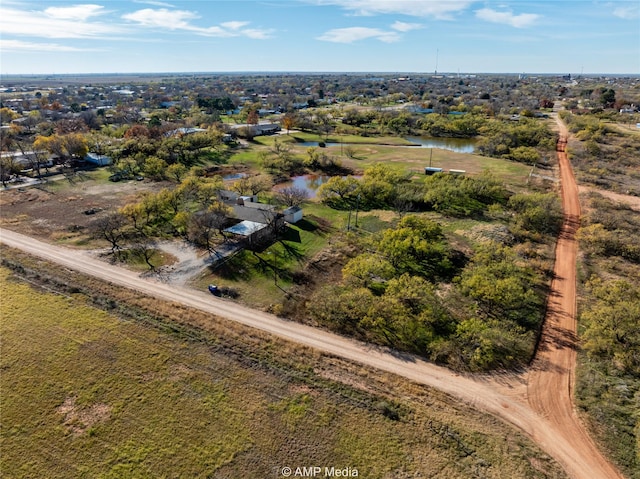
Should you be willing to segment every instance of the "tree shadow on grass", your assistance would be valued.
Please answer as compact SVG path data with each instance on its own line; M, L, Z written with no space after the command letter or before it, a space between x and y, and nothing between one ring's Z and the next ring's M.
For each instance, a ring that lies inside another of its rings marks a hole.
M287 227L284 232L280 235L280 240L282 241L286 241L296 243L300 243L302 242L299 231L290 227Z
M294 259L300 262L306 258L306 255L302 251L300 247L294 244L290 244L286 242L281 240L280 243L283 249L282 254L285 259Z
M215 263L209 266L208 268L210 272L214 273L224 279L232 281L248 281L252 278L251 270L251 266L247 263L247 259L244 254L238 254L221 263Z

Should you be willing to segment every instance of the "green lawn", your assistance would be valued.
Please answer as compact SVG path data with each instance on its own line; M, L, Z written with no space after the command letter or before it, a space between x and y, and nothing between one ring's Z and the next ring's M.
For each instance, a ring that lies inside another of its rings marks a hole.
M330 224L307 212L307 216L297 223L289 225L274 243L258 251L245 250L212 272L208 271L195 280L195 286L199 289L204 289L208 284L213 283L221 287L233 288L239 295L239 301L254 307L263 308L282 303L286 293L293 283L295 274L303 269L306 262L326 246L333 228Z

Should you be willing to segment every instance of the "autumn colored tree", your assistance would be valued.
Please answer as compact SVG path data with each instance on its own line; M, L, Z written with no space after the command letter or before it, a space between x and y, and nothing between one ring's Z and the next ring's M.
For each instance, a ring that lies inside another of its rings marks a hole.
M273 185L273 179L268 175L256 175L238 179L233 184L231 188L241 195L256 195L262 192L269 191Z
M294 127L296 122L296 118L295 114L289 112L287 113L286 113L282 119L282 127L287 130L287 134L289 134L290 130Z
M125 138L149 138L151 137L149 129L145 125L136 124L127 129L124 135Z
M146 176L151 179L157 181L164 180L167 168L167 163L163 160L155 156L151 156L146 159L143 167L143 171Z
M73 133L65 135L59 135L55 134L50 136L42 136L38 135L34 141L34 149L39 150L45 150L52 154L58 156L62 161L67 161L73 158L84 158L88 151L88 144L86 138L81 133Z
M1 108L0 109L0 123L4 124L16 119L20 117L20 115L14 111L9 108L5 107Z
M258 113L256 109L252 109L248 112L247 119L247 123L250 125L257 125L259 122L259 117Z

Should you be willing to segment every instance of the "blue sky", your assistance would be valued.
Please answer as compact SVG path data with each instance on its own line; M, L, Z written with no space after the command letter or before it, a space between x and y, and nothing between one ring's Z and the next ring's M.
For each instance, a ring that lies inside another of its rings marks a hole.
M433 72L437 68L438 72L589 73L640 73L640 0L498 1L438 0L94 0L86 3L59 0L39 1L0 0L0 70L3 74L34 73L215 72L240 71Z

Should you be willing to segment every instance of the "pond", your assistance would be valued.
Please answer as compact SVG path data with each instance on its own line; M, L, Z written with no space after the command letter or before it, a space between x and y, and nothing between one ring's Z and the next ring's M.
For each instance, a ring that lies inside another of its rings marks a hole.
M436 148L443 149L460 153L473 153L475 150L475 139L459 138L412 137L404 138L414 144L412 145L403 145L407 147ZM320 142L314 141L297 142L297 146L312 147L318 147ZM352 143L342 143L343 146L366 146L366 144ZM337 142L327 142L325 145L329 147L341 145Z
M320 186L328 181L332 177L328 175L316 174L307 174L305 175L295 176L289 181L277 184L274 188L275 191L289 187L294 187L306 191L310 198L316 198L316 191ZM358 179L362 177L355 175L353 177Z
M231 180L235 180L243 178L244 178L248 175L245 173L230 173L232 174L227 174L222 176L222 178L224 181Z
M475 140L466 138L446 138L424 137L407 137L405 139L423 148L436 148L443 149L460 153L473 153L475 150Z

